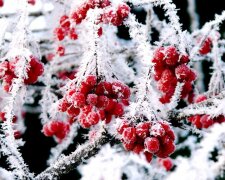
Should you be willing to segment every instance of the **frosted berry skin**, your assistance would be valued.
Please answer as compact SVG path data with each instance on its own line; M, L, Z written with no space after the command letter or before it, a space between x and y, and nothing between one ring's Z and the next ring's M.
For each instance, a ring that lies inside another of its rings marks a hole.
M186 65L189 61L189 57L187 55L183 55L173 46L169 46L165 47L160 47L155 50L152 62L155 63L154 68L155 73L154 77L157 83L157 87L159 91L161 91L162 95L160 98L161 103L165 104L170 102L173 95L178 82L183 83L184 83L181 93L181 98L183 99L190 95L192 92L192 82L196 79L196 75L195 72Z
M137 154L142 154L143 152L148 162L150 162L152 158L153 154L154 155L161 158L165 158L172 154L175 150L175 143L174 145L175 136L170 126L167 122L163 121L159 121L154 123L146 122L141 122L137 124L133 125L126 120L127 119L123 119L120 123L117 128L117 131L121 138L124 147L127 151L131 151Z
M146 148L148 152L152 153L152 154L157 152L158 150L159 152L160 143L158 139L154 137L149 137L145 139L145 143L143 144L145 144L145 148Z
M52 120L54 121L51 121L44 125L42 130L45 136L50 137L55 136L60 143L66 136L69 133L70 127L68 123L56 120Z
M97 124L101 121L103 121L107 124L110 123L113 117L121 117L124 113L124 107L130 104L128 103L123 103L124 101L129 102L130 92L129 87L122 83L118 81L114 82L101 81L97 82L97 77L93 75L88 75L85 80L81 82L80 86L76 87L72 87L68 90L64 96L59 102L58 106L58 110L62 112L66 112L70 117L73 116L78 118L78 121L83 128L89 128ZM70 111L71 108L78 113L71 114ZM78 112L77 108L79 110L79 114Z
M211 38L207 37L209 38L206 38L204 42L203 41L201 48L200 46L199 52L201 55L205 55L209 53L211 51L212 47L212 42Z
M173 162L171 158L167 158L163 159L159 158L158 161L159 165L163 167L166 171L170 171L173 167Z
M7 92L9 92L11 88L12 83L14 78L19 78L15 75L15 71L16 65L20 60L20 58L18 57L16 57L10 61L5 61L0 63L0 79L4 80L3 81L3 89ZM29 62L27 69L27 78L24 79L24 84L27 85L33 84L38 81L38 77L42 75L44 71L44 67L42 63L35 57L34 56L30 56Z
M225 117L222 115L220 115L216 117L212 118L208 115L193 115L195 116L191 116L186 119L196 127L196 128L201 129L203 128L206 129L212 126L213 124L218 123L220 124L221 123L225 122ZM207 100L207 96L203 94L201 96L201 94L196 97L195 98L194 102L196 103L200 103L206 100Z

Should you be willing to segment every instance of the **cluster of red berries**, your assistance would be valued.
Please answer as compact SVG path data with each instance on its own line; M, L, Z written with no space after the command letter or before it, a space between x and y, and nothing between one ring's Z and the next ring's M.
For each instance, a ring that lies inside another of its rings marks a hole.
M22 135L20 131L18 130L14 130L14 135L15 139L19 139L21 136ZM5 112L0 112L0 123L6 121L5 114ZM12 123L15 124L16 123L18 119L17 116L13 116Z
M66 136L69 133L70 127L69 123L61 121L55 120L49 122L43 126L43 130L42 130L45 136L50 137L54 136L56 137L58 142L61 142Z
M100 15L99 22L100 23L111 24L115 26L120 26L124 20L126 18L127 18L130 12L130 9L128 5L124 3L120 3L122 4L119 4L116 10L108 8L104 13ZM107 7L111 5L111 2L108 0L90 0L80 6L76 11L72 13L71 17L74 21L76 24L80 24L86 17L87 13L89 9L99 8L103 8Z
M92 125L96 125L101 120L106 123L110 123L112 119L113 115L120 118L124 113L124 106L129 105L130 90L128 86L118 81L110 83L111 82L103 81L98 82L97 77L93 75L89 75L80 85L78 89L74 87L67 91L66 95L60 100L59 106L59 111L63 112L67 112L70 117L74 117L78 116L78 120L82 127L86 128L90 128Z
M79 37L78 36L76 32L76 30L73 26L72 28L71 25L70 18L66 15L62 15L60 19L60 23L59 28L58 26L55 30L55 33L57 40L62 41L67 35L70 39L75 40Z
M186 55L181 55L174 46L169 46L167 47L161 47L156 50L154 54L153 60L151 61L155 63L154 69L155 71L155 79L157 82L157 86L158 88L163 94L160 100L163 104L171 102L170 101L174 93L178 81L184 83L181 93L181 98L183 99L192 92L192 83L196 78L196 74L186 65L189 61L189 57Z
M145 122L141 122L134 126L133 126L128 122L124 120L122 122L117 129L118 133L122 136L122 141L125 149L129 151L133 151L135 153L139 154L143 151L147 159L150 163L153 155L157 155L156 156L161 158L165 158L172 154L175 150L175 145L174 143L175 137L174 133L167 122L163 121L160 121L156 123Z
M158 160L158 164L164 168L165 168L166 171L170 171L173 167L173 163L171 158L167 157L169 158L163 158L165 159L159 158Z
M59 27L56 28L54 32L58 41L62 41L67 35L70 39L75 40L79 37L74 26L72 26L72 22L73 22L77 25L81 23L86 17L87 13L90 9L99 8L105 8L111 5L110 1L108 0L88 0L80 6L79 5L78 9L71 14L71 17L66 16L68 15L63 15L60 19L60 23ZM123 3L118 6L116 10L112 9L107 9L107 11L100 15L99 20L98 18L98 23L111 24L115 26L120 26L124 20L126 18L127 18L130 11L130 9L128 5L124 3ZM61 45L60 44L57 48L57 54L62 57L65 53L65 47ZM98 30L98 36L102 36L103 31L101 26Z
M225 117L222 115L218 116L214 118L210 118L210 116L208 115L195 115L190 117L189 116L188 121L191 122L196 128L200 129L204 128L208 128L214 124L217 123L221 123L225 122ZM195 103L197 103L207 100L207 97L204 95L200 95L195 99Z
M1 63L0 64L0 79L4 80L3 81L3 86L5 91L9 92L12 84L13 79L18 77L15 75L15 71L16 65L20 59L21 58L16 57L11 61L7 61L7 60ZM24 80L24 84L28 85L36 82L39 76L40 76L43 74L44 68L43 64L35 57L34 56L30 56L29 67L27 70L27 76L29 76L25 79Z
M209 38L206 38L201 47L199 50L199 52L201 55L205 55L209 53L211 51L212 47L212 42L211 38L207 37Z

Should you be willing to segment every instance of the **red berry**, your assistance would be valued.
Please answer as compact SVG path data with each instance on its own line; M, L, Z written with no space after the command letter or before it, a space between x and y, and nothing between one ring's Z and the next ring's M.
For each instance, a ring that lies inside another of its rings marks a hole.
M111 94L112 92L112 84L108 82L103 81L105 82L101 82L97 85L96 90L96 94L99 95L107 95L107 96Z
M122 133L123 139L126 143L135 143L136 139L136 131L134 127L128 127L127 129L126 127L123 131L123 135Z
M211 119L209 115L203 115L200 120L200 121L202 124L203 128L207 128L213 125L214 123L213 119Z
M72 98L74 106L77 107L83 107L85 104L85 99L86 101L85 95L79 92L77 92L73 94L71 98Z
M203 55L204 55L210 52L212 47L212 40L210 38L206 38L201 47L199 51L200 54Z
M133 149L132 151L137 154L141 154L139 153L143 152L144 148L145 147L141 144L136 144Z
M0 7L3 7L4 3L4 1L2 0L0 0Z
M136 144L132 143L123 142L123 145L126 150L129 151L134 150L132 149L136 146L134 145Z
M189 121L190 121L197 127L195 128L201 129L202 128L202 124L200 120L201 119L201 115L194 115L196 116L189 117Z
M169 69L165 69L162 74L161 79L159 80L157 85L159 90L163 92L169 92L173 90L174 89L175 89L177 82L176 78L172 71Z
M98 112L101 120L104 120L106 118L105 111L101 109L102 110L98 110L100 111Z
M177 64L179 59L179 55L176 48L174 46L170 46L166 48L165 53L165 61L167 65L172 66L176 65Z
M119 5L117 10L117 14L119 17L120 18L124 20L126 18L127 18L130 12L130 8L127 4L123 3Z
M69 104L65 98L64 98L59 101L58 110L62 112L65 112L68 108L70 104Z
M60 23L61 27L65 29L66 30L68 30L70 27L70 21L68 16L67 15L63 15L60 19Z
M149 132L150 128L150 123L148 122L143 122L139 123L136 127L136 132L137 136L138 136L144 139L148 136L150 135L150 130Z
M87 114L85 113L81 113L79 116L78 121L79 121L81 126L84 128L90 128L91 126L91 125L87 120L86 118Z
M22 135L20 131L16 130L15 132L14 130L14 135L15 139L17 139L21 138Z
M74 12L72 13L71 18L72 19L74 20L76 24L80 24L86 17L87 11L88 11L90 7L89 5L85 3L86 4L84 4L80 7Z
M105 96L99 96L97 102L97 107L100 108L106 108L109 102L109 99Z
M114 106L113 114L116 116L122 116L124 113L124 109L122 104L120 103L116 103L115 108Z
M69 35L70 39L74 40L78 39L78 34L77 36L76 29L75 28L71 28L69 31Z
M101 27L97 30L99 31L97 32L99 37L102 36L103 32L103 28Z
M71 116L75 117L79 115L80 111L80 109L78 108L73 107L75 106L70 106L67 110L68 115Z
M166 158L164 159L159 159L159 161L158 161L160 164L161 165L167 170L165 171L170 171L172 169L173 165L172 159L170 158Z
M89 113L92 111L93 107L92 105L87 105L81 108L81 109L83 113L87 115Z
M223 115L219 115L219 116L215 118L215 121L219 123L221 123L225 122L225 117Z
M153 154L148 152L144 152L145 157L148 162L150 163L152 159L153 155Z
M88 123L92 124L90 125L94 125L98 124L98 123L100 119L99 114L95 112L91 112L87 115L87 119Z
M130 125L127 121L123 120L118 127L117 130L119 134L122 134L125 128L128 128Z
M116 104L116 100L112 99L109 98L109 100L107 106L105 108L106 111L109 112L113 112L114 109L117 103Z
M180 62L181 64L185 64L189 62L190 60L188 55L182 55L180 58Z
M105 120L104 120L106 124L110 123L112 119L112 115L110 114L105 114Z
M65 32L62 28L58 27L60 28L56 28L54 32L56 36L57 40L62 41L65 37Z
M146 138L144 143L145 147L146 148L148 152L152 153L156 153L159 149L160 148L160 144L158 139L154 137L149 137L147 138Z
M152 126L150 130L150 133L151 135L156 137L160 137L164 136L166 132L165 131L165 130L161 124L159 123L157 123L153 125Z
M65 52L65 47L61 45L60 44L57 48L57 50L56 50L58 55L60 56L64 56Z
M197 103L207 100L207 96L205 95L198 95L195 100L195 103Z
M113 82L112 85L112 92L116 97L121 98L128 99L130 96L130 91L129 87L118 81L117 82Z
M184 81L185 79L185 81L189 79L190 72L190 68L184 64L177 66L175 70L175 73L178 80Z
M35 5L36 1L37 0L28 0L27 2L32 5Z
M97 103L98 97L96 94L89 94L88 93L87 98L86 100L87 104L94 105L94 107Z
M89 77L88 75L85 81L86 84L90 86L95 86L97 83L97 77L93 75L89 75Z
M79 92L80 92L86 95L87 94L91 91L92 88L87 84L84 82L82 82L79 88Z

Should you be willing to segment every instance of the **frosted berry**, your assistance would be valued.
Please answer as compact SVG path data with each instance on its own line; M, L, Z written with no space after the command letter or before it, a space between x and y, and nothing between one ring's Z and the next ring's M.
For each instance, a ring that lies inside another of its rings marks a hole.
M132 151L137 154L139 154L144 151L144 146L140 144L136 144L133 149Z
M152 160L153 154L152 154L148 152L144 152L145 157L148 163L149 161L149 164Z
M94 112L90 112L87 116L87 120L91 125L95 125L99 122L100 118L98 113Z
M148 137L150 138L146 138L144 143L145 147L146 148L148 152L152 153L156 153L159 149L160 148L160 144L158 139L154 137Z
M211 38L206 38L206 39L203 43L199 51L199 52L201 55L205 55L211 51L212 46L212 42Z
M137 136L138 136L144 139L150 134L150 123L146 122L143 122L139 123L136 127L136 132Z
M73 94L71 98L72 98L74 106L79 107L81 107L85 105L85 100L86 102L85 95L83 93L77 92Z
M123 133L124 129L129 127L131 125L126 121L125 120L121 122L117 129L118 133L121 134Z
M176 65L177 64L179 59L179 55L176 48L174 46L170 46L166 48L165 53L165 61L167 65L172 66Z
M65 37L65 32L61 27L57 27L59 28L56 28L54 32L57 39L57 40L62 41Z
M136 140L136 131L134 127L127 127L129 128L125 128L122 135L123 139L126 143L134 143Z
M212 118L211 119L209 115L203 115L200 120L200 121L202 124L203 128L207 128L213 125L214 122Z
M119 18L123 19L127 18L130 12L130 8L127 4L123 3L119 5L117 11L117 15L118 13Z
M173 165L173 163L171 158L166 158L164 159L159 159L158 161L160 165L164 167L166 171L170 171L172 169Z
M98 101L98 96L95 94L88 94L87 97L86 102L91 105L96 105Z
M57 50L56 50L58 55L60 56L64 56L65 52L65 47L61 45L60 44L57 48Z
M207 96L205 95L198 95L195 100L195 103L197 103L207 100Z
M109 99L105 96L99 96L97 100L97 105L95 105L99 108L106 108L109 102Z
M114 106L113 114L116 116L122 116L124 112L124 109L122 104L120 103L116 103L115 108Z

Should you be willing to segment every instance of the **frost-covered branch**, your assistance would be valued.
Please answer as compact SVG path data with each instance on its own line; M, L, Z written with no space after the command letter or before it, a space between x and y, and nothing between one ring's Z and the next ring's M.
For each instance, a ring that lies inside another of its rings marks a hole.
M67 156L62 156L53 164L43 172L35 177L36 180L54 179L52 178L57 177L58 177L71 171L77 167L81 163L86 160L98 153L99 149L100 151L101 146L109 142L112 137L106 132L102 132L104 133L100 133L100 136L96 138L93 142L88 142L85 144L78 147L74 152Z

